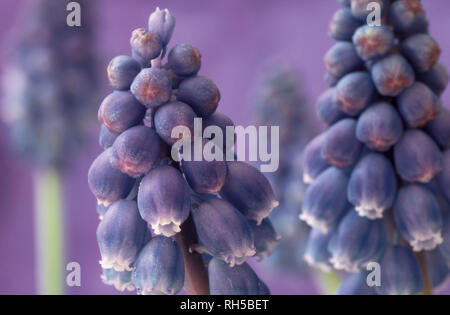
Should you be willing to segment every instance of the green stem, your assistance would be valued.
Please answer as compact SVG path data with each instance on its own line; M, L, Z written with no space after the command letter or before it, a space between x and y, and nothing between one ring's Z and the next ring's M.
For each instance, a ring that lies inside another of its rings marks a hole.
M62 230L62 225L63 219L61 198L60 175L58 171L49 167L49 169L37 170L35 174L35 243L36 265L37 294L50 294L54 295L63 294L63 250L62 245L64 241Z
M326 295L335 295L337 291L340 281L339 275L335 272L334 271L330 272L318 272L316 275L316 281L318 282L321 292Z

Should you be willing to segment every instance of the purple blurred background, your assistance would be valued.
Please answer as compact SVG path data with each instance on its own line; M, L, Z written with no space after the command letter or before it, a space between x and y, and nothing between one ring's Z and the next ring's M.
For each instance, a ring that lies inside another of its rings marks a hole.
M302 77L302 88L312 108L317 97L326 87L323 78L324 72L323 55L334 42L327 36L329 20L339 6L335 0L178 0L164 1L142 0L96 0L96 23L99 52L103 68L113 56L129 53L129 35L134 28L145 27L149 13L157 6L167 7L177 16L177 26L171 44L186 42L199 48L203 55L201 73L214 79L221 90L222 98L220 110L234 119L237 124L247 125L249 121L249 94L257 77L266 61L275 57L283 58L298 68ZM5 129L2 125L0 135L0 163L2 171L0 179L0 293L31 294L35 292L34 248L33 237L33 195L32 166L16 157L8 148ZM99 255L95 235L98 220L95 208L96 201L89 191L86 180L88 167L93 159L101 151L97 143L97 134L93 133L92 140L76 160L65 178L66 224L67 242L66 246L67 262L76 261L81 264L82 278L81 288L69 288L67 294L115 294L115 290L103 284L100 279ZM423 0L431 25L431 33L439 42L443 50L441 61L450 69L450 18L450 0ZM270 274L261 274L261 278L267 281L274 294L291 294L316 293L311 283L285 276L274 276ZM24 0L2 0L0 6L0 47L5 44L5 36L15 23ZM448 90L443 96L443 104L450 104L450 91ZM108 94L106 75L103 79L103 95ZM0 72L3 65L0 59ZM95 108L100 104L92 104Z

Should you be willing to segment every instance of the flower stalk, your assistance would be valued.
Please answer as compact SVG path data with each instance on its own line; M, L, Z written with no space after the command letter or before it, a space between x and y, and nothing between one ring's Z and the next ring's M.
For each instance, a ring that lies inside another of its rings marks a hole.
M421 291L421 295L433 295L433 288L428 269L428 265L426 259L424 251L416 253L416 258L420 266L424 282L424 288L422 292Z
M193 250L192 251L192 246L198 243L195 227L191 215L181 226L181 232L175 235L174 238L176 240L182 251L184 259L186 272L185 273L185 289L188 295L209 295L209 282L207 272L201 255Z
M36 263L36 279L37 283L36 290L38 294L51 295L59 295L64 293L62 276L63 266L63 246L64 240L62 231L63 221L63 212L61 198L61 183L60 172L53 168L39 169L35 173L35 178L34 182L35 186L35 241Z

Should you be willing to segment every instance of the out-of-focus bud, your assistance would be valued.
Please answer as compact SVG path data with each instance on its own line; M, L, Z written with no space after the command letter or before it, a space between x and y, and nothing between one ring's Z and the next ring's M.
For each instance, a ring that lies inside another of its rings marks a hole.
M356 137L356 128L357 122L353 119L347 118L341 120L332 126L327 130L321 150L322 157L330 164L340 168L345 168L354 165L359 157L363 147L361 142Z
M380 261L381 279L381 286L376 286L375 289L378 294L385 295L411 295L418 294L424 289L424 283L419 265L412 251L406 247L401 245L394 245L388 247L385 252Z
M363 271L362 272L351 274L346 277L340 284L337 291L337 295L376 295L375 291L373 287L368 286L367 281L367 272Z
M211 295L266 295L270 293L267 287L259 278L250 266L246 263L231 268L229 265L217 258L213 258L209 263L208 270L210 289Z
M450 268L445 257L442 255L438 249L426 252L425 255L428 271L433 289L433 291L437 291L442 290L450 276Z
M382 155L377 153L370 153L357 164L351 175L347 191L348 200L354 205L357 212L362 216L372 219L382 218L384 211L392 207L396 195L397 187L395 172L389 160Z
M329 167L307 188L302 206L302 211L299 218L304 221L311 227L318 228L324 233L328 233L329 230L333 228L342 217L344 215L345 211L349 209L350 205L347 200L346 194L348 179L343 170L333 167Z
M162 294L173 295L178 293L182 288L184 284L184 278L185 274L184 263L182 253L176 242L169 238L161 236L157 236L152 239L140 252L135 264L135 269L132 274L132 280L137 289L139 294L145 295L150 294Z
M303 180L305 184L310 184L325 170L330 166L326 160L322 157L321 152L324 141L326 137L326 133L322 133L313 138L305 148L303 152Z
M176 24L176 20L174 16L170 13L168 9L161 10L158 6L155 11L150 15L148 22L148 30L155 33L159 34L162 42L162 46L165 47L169 42Z
M444 165L443 170L442 172L438 174L437 179L440 186L440 188L444 196L449 200L450 200L450 149L447 149L447 150L443 152L443 161Z
M345 270L349 272L359 272L361 267L365 265L374 259L381 255L387 244L386 233L384 228L384 224L382 220L370 220L366 218L360 217L356 211L351 210L343 219L329 242L328 249L332 256L330 261L337 270Z
M309 265L322 271L323 272L329 272L333 269L329 261L330 257L330 253L328 251L328 244L330 239L333 234L332 232L325 234L321 230L317 228L313 228L310 232L307 243L304 255L304 259Z
M443 218L444 223L442 231L443 231L442 238L443 236L443 243L439 245L439 249L442 255L450 262L450 214L446 212Z

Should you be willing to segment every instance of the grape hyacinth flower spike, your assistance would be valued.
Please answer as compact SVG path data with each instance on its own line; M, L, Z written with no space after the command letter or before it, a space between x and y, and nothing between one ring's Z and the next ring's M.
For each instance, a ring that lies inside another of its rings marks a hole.
M312 140L306 148L303 162L306 172L304 179L309 185L300 215L314 229L310 236L306 258L313 265L327 267L329 262L336 268L355 273L345 279L338 290L339 294L431 294L448 272L444 265L449 264L448 215L450 195L449 110L443 106L440 97L448 84L448 72L439 60L441 50L438 43L428 32L429 23L421 2L417 0L376 1L382 10L381 25L362 25L370 11L366 9L369 0L338 1L344 6L332 19L330 35L339 41L326 55L326 67L329 83L332 76L333 87L320 96L318 104L318 115L328 128ZM364 287L364 274L359 269L370 262L378 263L381 267L381 286L373 288ZM358 67L352 50L365 62ZM328 252L322 250L327 244Z
M166 49L175 27L175 17L166 9L158 9L149 16L148 28L138 28L132 32L130 43L132 55L114 57L107 68L107 76L113 91L101 104L97 115L101 124L99 142L104 151L95 159L88 173L89 186L97 201L97 211L101 220L97 232L103 271L102 280L120 291L136 289L139 294L178 294L184 287L188 294L218 294L225 292L240 294L269 294L268 288L245 262L248 257L269 254L280 239L267 217L277 204L271 185L258 170L242 162L206 159L198 160L184 159L185 147L195 151L194 122L199 117L205 120L204 127L214 126L223 129L234 125L230 118L216 111L220 100L220 91L212 79L197 75L201 67L201 52L190 44L177 45L169 51L165 61ZM206 266L209 260L220 267L208 277ZM218 157L226 146L217 145ZM214 140L202 139L205 146ZM217 283L226 283L229 287L222 287ZM177 134L175 127L184 130Z

